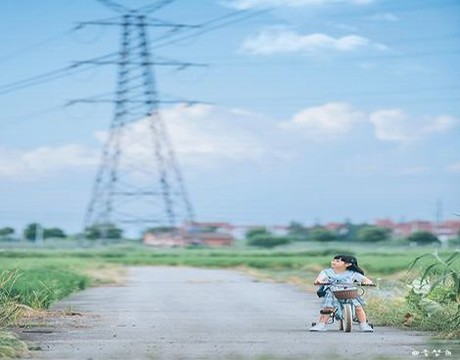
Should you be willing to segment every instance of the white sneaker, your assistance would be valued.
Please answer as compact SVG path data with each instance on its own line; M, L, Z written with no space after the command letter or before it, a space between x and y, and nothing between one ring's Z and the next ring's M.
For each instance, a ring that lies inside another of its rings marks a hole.
M318 322L315 326L314 326L309 329L309 331L316 332L323 332L327 331L327 328L325 323Z
M370 325L366 323L361 323L360 322L359 327L360 332L374 332L373 328Z

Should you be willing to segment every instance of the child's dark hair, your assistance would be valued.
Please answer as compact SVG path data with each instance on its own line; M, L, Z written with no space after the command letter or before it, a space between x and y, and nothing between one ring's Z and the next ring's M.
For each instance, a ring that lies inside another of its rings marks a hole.
M364 275L364 272L358 265L357 259L353 256L349 255L337 255L333 258L335 259L339 259L346 263L350 263L351 265L346 268L349 270L354 271Z

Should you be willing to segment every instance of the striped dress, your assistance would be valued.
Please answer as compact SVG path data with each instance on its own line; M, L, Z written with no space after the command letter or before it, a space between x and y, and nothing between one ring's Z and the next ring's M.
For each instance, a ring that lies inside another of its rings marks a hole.
M341 283L351 283L355 281L360 282L364 281L365 277L361 274L355 271L347 270L343 273L338 274L334 272L332 268L328 268L321 271L319 275L323 282L337 283L339 288ZM333 296L332 291L327 291L322 304L322 307L336 307L339 305L337 299ZM360 296L357 298L352 300L353 304L358 307L365 305L365 301Z

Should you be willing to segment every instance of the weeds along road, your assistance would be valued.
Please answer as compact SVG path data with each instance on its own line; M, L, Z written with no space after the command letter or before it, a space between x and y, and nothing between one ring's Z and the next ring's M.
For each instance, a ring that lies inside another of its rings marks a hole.
M51 324L19 330L20 337L42 350L33 351L33 359L95 359L307 359L414 359L412 351L426 347L427 338L413 332L377 327L375 333L340 333L335 323L327 333L311 333L306 330L310 323L317 319L319 301L315 294L306 293L290 285L260 282L237 271L166 267L130 267L128 280L125 286L91 288L75 295L58 304L57 308L75 311L74 316L54 317Z

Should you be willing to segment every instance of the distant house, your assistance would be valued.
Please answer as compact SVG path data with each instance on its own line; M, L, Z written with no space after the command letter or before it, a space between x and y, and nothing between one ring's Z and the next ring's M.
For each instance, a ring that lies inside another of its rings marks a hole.
M251 230L262 227L264 226L256 225L235 225L232 230L232 234L236 239L240 240L244 240L246 237L246 233Z
M376 226L387 228L391 230L394 237L406 237L411 234L418 231L425 231L430 232L437 236L439 240L444 241L457 236L460 230L460 220L446 220L438 223L429 221L415 220L413 221L396 223L389 219L378 219L374 222Z
M378 227L386 228L389 229L393 229L395 225L395 224L392 220L388 219L384 218L386 219L378 219L374 221L374 224Z
M283 226L275 225L271 226L259 225L234 225L230 233L237 239L241 240L245 239L248 231L256 229L265 228L269 232L274 235L279 236L284 236L288 235L289 231L289 226Z
M289 227L287 226L282 226L276 225L274 226L268 226L267 229L270 232L274 235L277 236L287 236L289 233Z
M192 224L188 224L187 226L189 230L186 236L189 237L193 237L199 244L211 247L229 247L233 246L234 238L232 233L234 226L228 223L222 222L195 222Z
M229 247L233 245L234 238L229 231L231 225L227 223L196 223L190 224L188 223L179 228L178 228L176 232L166 231L159 232L155 231L149 231L144 234L143 238L143 242L145 245L161 247L183 247L197 245L202 245L212 247Z
M234 239L232 235L224 233L212 232L205 232L201 233L196 233L192 235L187 236L193 236L193 240L198 242L199 244L211 247L229 247L233 246Z
M435 233L441 241L445 241L452 238L459 236L460 232L460 220L448 220L441 222L436 228Z
M342 236L346 235L349 231L348 225L345 223L331 222L324 225L324 228L337 234Z
M189 239L184 238L182 234L167 232L146 232L143 237L143 243L148 246L165 247L171 248L172 247L184 247L188 245Z

